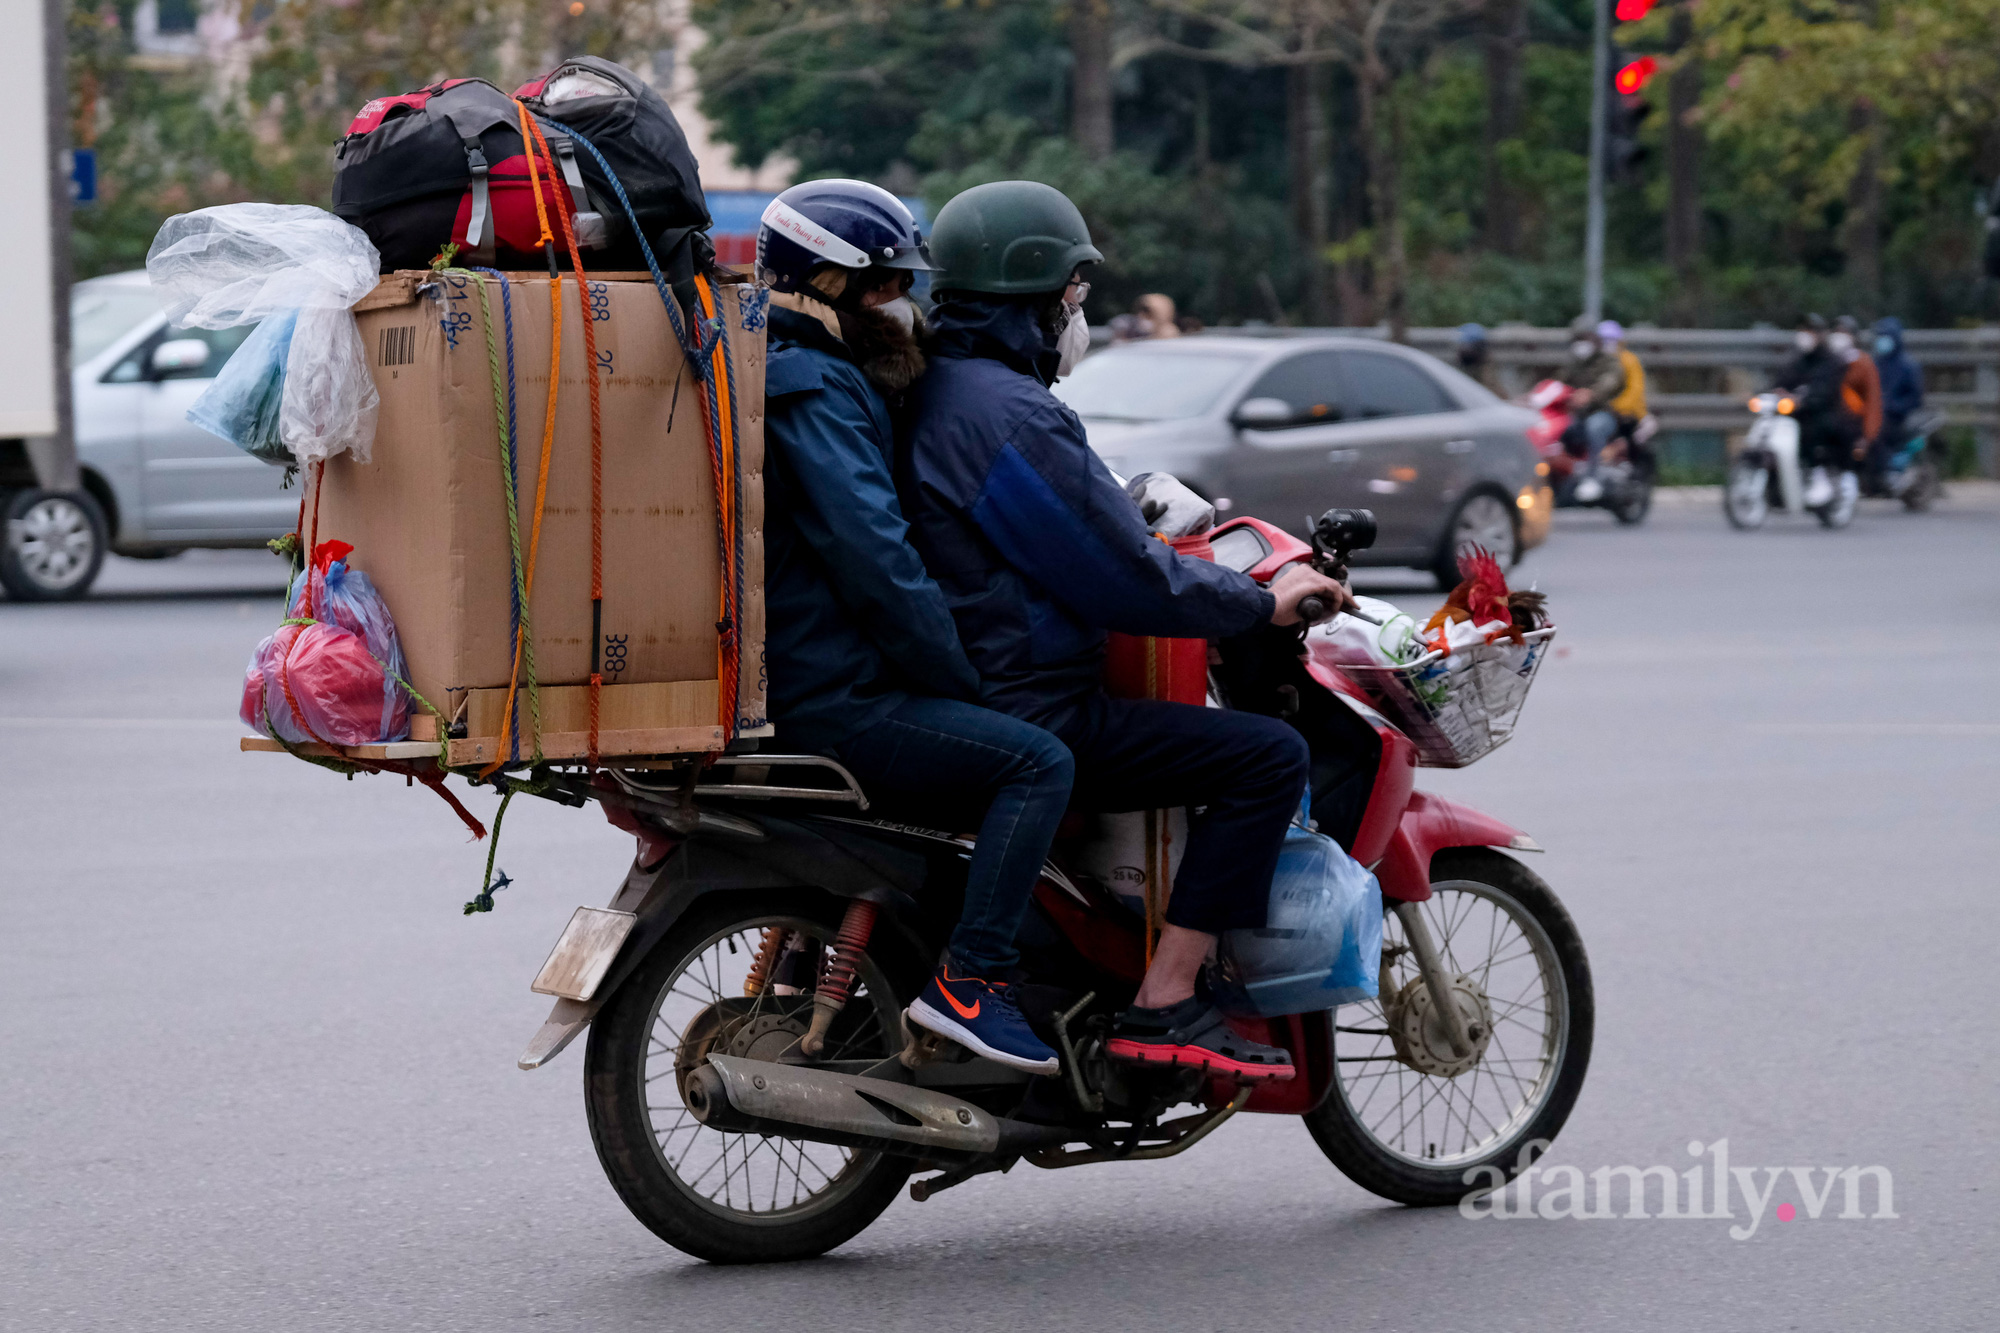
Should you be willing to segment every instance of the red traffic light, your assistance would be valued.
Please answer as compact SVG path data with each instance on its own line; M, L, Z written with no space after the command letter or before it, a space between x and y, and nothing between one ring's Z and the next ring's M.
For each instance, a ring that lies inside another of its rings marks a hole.
M1615 10L1615 17L1621 21L1636 21L1645 17L1657 0L1618 0Z
M1618 70L1615 76L1615 86L1620 93L1629 95L1640 91L1658 70L1658 62L1653 56L1643 56L1627 64Z

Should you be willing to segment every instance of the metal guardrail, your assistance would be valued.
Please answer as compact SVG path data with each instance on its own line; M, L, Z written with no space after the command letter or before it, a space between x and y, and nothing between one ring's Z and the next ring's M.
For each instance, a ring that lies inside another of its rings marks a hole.
M1790 329L1718 330L1627 328L1627 344L1647 369L1649 406L1666 432L1717 432L1732 436L1748 428L1747 398L1770 385L1772 375L1793 353ZM1904 339L1908 351L1925 371L1928 405L1944 411L1950 424L1974 429L1983 473L2000 477L2000 326L1962 330L1910 330ZM1568 330L1502 324L1489 330L1489 345L1496 376L1509 396L1525 393L1535 382L1556 372L1567 357ZM1212 330L1219 334L1279 337L1338 335L1387 340L1387 328L1294 328L1247 326ZM1456 328L1425 327L1408 330L1408 344L1448 362L1455 362Z

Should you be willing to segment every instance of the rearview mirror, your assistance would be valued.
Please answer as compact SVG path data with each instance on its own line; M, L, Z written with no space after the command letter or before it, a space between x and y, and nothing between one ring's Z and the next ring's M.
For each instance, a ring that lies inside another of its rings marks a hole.
M206 366L210 353L208 343L198 337L165 340L155 348L150 359L150 368L155 376L200 369Z
M1232 424L1240 428L1251 429L1280 427L1291 424L1297 417L1290 405L1283 400L1272 397L1254 397L1246 400L1237 407L1231 418Z

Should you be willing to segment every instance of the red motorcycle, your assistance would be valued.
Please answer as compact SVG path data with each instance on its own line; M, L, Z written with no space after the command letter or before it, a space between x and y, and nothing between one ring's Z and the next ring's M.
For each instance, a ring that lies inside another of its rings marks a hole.
M1557 508L1602 507L1624 525L1641 523L1649 511L1657 474L1657 460L1650 444L1658 430L1657 420L1649 414L1635 422L1621 422L1621 428L1601 453L1596 473L1587 483L1582 473L1587 450L1580 424L1571 409L1572 387L1557 379L1538 381L1522 403L1539 413L1539 420L1528 429L1529 439L1541 457Z
M1085 831L1058 840L1022 932L1022 1010L1062 1057L1060 1076L1031 1078L902 1022L957 917L970 838L882 817L844 768L824 757L754 753L596 777L560 767L501 781L576 805L597 799L646 824L669 853L649 869L636 862L608 909L580 908L535 984L559 1000L519 1063L535 1069L587 1028L585 1107L603 1167L630 1210L671 1246L718 1263L818 1255L859 1233L905 1188L920 1201L980 1173L1158 1159L1184 1152L1239 1112L1301 1116L1325 1156L1365 1189L1409 1205L1444 1205L1495 1187L1532 1162L1565 1122L1586 1075L1595 1013L1588 962L1573 922L1548 886L1509 853L1539 850L1525 834L1491 817L1415 789L1416 768L1468 764L1506 739L1554 629L1403 663L1345 664L1328 624L1309 629L1271 627L1222 643L1208 683L1220 705L1285 718L1311 742L1313 820L1376 875L1385 916L1375 999L1329 1011L1231 1018L1246 1034L1287 1048L1299 1072L1291 1081L1243 1085L1190 1070L1130 1067L1105 1058L1105 1041L1146 968L1146 920L1079 867L1092 861ZM1336 509L1320 520L1311 546L1258 519L1238 518L1209 534L1214 558L1265 582L1297 560L1344 578L1348 553L1373 541L1373 515Z

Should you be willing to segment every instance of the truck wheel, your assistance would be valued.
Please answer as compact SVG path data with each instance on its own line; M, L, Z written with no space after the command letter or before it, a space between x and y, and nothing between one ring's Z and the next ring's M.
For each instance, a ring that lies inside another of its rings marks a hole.
M108 526L98 502L82 491L61 492L33 489L15 493L4 507L4 534L0 534L0 583L16 601L52 601L83 597L100 571L108 544Z

